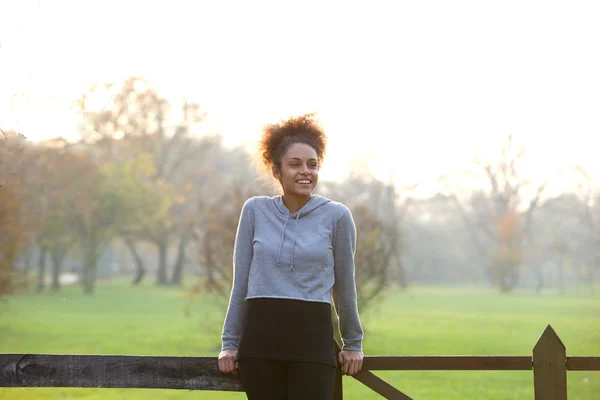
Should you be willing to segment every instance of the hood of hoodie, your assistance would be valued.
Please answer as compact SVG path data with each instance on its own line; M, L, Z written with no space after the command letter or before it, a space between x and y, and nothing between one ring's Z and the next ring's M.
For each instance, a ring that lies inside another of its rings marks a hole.
M283 246L286 230L291 219L293 219L292 235L293 239L291 259L290 265L289 266L291 272L294 268L294 254L296 243L296 232L299 219L309 214L315 210L330 202L331 200L319 195L312 195L308 202L299 210L295 213L291 214L288 209L283 200L283 195L272 197L276 210L285 218L285 222L281 234L280 242L277 257L277 265L281 266L281 254Z
M331 200L319 195L312 195L308 202L298 211L295 213L291 214L288 209L283 200L283 196L279 195L272 198L272 200L277 210L282 216L292 218L301 218L304 216L309 214L320 207L330 202Z

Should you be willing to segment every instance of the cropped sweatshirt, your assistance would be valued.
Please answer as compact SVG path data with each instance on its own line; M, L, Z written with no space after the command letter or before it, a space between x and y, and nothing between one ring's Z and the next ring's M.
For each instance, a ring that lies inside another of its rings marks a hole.
M336 306L344 350L362 350L363 331L358 314L355 281L354 257L356 245L356 228L350 211L345 205L314 194L301 210L291 215L280 196L271 197L259 196L250 198L243 206L235 239L233 263L233 284L222 333L222 349L238 349L246 299L261 298L276 298L328 303Z

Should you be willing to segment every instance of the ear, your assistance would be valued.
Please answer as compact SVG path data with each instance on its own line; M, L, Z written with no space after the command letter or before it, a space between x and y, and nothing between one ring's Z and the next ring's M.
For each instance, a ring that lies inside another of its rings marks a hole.
M272 167L272 173L274 178L278 180L282 177L281 176L280 172L274 164Z

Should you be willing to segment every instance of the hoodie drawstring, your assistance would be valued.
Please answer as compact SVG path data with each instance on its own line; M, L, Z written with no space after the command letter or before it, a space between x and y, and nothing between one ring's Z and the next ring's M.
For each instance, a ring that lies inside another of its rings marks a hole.
M289 220L289 214L288 214L283 228L281 237L280 242L276 263L278 266L280 263L280 258L283 244L286 227Z
M296 218L296 219L294 227L294 239L292 247L291 259L290 266L290 271L293 271L294 267L293 262L294 264L294 256L296 241L296 236L298 221L300 216L300 212L299 212Z
M297 213L295 220L295 224L294 228L292 249L290 266L289 267L290 271L293 271L294 267L293 262L294 264L294 257L296 241L296 236L298 221L300 217L301 213L304 208L309 203L307 202ZM280 263L280 258L282 250L284 239L286 229L289 219L290 215L288 211L288 213L282 232L276 263L279 267Z

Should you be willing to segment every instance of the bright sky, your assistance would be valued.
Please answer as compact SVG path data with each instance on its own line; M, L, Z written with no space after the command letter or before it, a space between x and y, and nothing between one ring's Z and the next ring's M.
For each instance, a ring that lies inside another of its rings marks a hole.
M96 1L15 1L0 2L0 127L16 128L33 140L74 133L76 118L68 107L88 84L119 80L134 74L146 76L165 95L175 100L185 95L203 105L209 114L207 127L224 135L229 143L257 140L262 125L293 114L316 111L330 138L329 158L322 173L327 178L346 173L355 155L370 157L373 170L384 179L393 169L400 184L432 179L443 173L463 169L475 154L491 150L510 132L529 145L532 172L540 179L567 162L583 163L600 172L597 156L600 122L600 3L596 1L434 1L223 1Z

